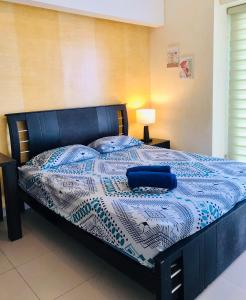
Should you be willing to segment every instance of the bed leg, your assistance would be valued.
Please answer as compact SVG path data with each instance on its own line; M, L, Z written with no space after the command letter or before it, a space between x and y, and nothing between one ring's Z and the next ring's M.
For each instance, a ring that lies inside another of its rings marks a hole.
M21 238L22 236L21 220L20 209L20 205L18 200L17 189L17 174L16 169L17 171L16 162L14 161L2 167L4 189L5 197L6 212L8 231L8 236L9 240L13 241Z

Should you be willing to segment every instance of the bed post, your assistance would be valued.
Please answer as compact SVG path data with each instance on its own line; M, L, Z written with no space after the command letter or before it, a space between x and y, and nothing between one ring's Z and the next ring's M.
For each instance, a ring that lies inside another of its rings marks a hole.
M8 230L8 234L9 240L13 241L21 238L22 236L21 220L20 211L20 202L18 201L17 186L17 166L16 161L0 153L0 166L2 169L3 178L3 182L5 198L6 213Z
M156 288L157 290L157 300L171 300L176 299L193 300L204 288L204 281L206 276L205 267L206 258L209 254L204 252L206 243L203 237L198 236L194 239L188 239L183 241L183 245L178 247L175 245L157 256L156 259L156 269L158 281Z
M172 300L172 293L171 280L170 263L167 261L161 261L156 265L156 269L158 276L157 288L156 295L156 300Z
M179 249L174 249L171 251L167 250L157 256L155 262L157 277L156 296L157 300L165 300L180 299L184 299L184 272L183 255L183 251Z

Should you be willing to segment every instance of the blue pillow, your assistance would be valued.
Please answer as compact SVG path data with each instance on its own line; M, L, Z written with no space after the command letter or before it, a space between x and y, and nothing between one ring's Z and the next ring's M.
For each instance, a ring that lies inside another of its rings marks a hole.
M135 146L139 146L143 144L142 142L132 137L128 136L108 136L110 137L105 137L98 139L95 141L89 144L88 146L95 149L96 150L101 153L108 153L123 150L127 148Z
M81 161L94 158L100 154L95 150L89 147L82 145L70 145L72 146L67 146L54 149L46 151L36 156L29 161L26 165L31 166L37 167L43 169L47 169L57 167L61 165L64 165Z

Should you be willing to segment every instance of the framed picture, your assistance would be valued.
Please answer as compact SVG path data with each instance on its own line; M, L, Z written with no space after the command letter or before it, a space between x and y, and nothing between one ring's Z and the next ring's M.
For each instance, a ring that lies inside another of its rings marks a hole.
M177 47L170 47L168 48L167 57L167 68L175 68L179 67L180 55L180 49Z
M180 60L179 64L180 72L180 78L183 79L192 79L193 77L193 58L192 56L188 56L186 57L181 57Z

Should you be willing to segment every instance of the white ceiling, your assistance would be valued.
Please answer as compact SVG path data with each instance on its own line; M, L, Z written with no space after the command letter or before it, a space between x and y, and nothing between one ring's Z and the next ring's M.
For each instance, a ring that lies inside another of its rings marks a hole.
M153 27L163 26L164 22L164 0L5 0L5 1L29 5L73 13L107 19Z

